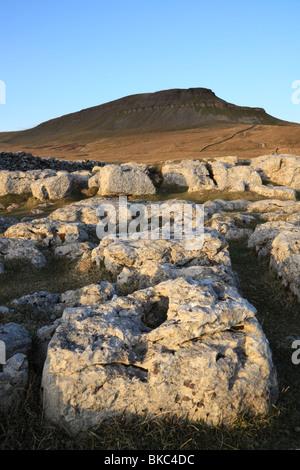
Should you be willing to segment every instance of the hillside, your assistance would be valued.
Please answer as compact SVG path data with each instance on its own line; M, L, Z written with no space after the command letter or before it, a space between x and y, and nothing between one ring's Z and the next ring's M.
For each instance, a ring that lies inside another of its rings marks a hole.
M252 153L248 156L254 156L278 149L297 150L300 146L300 125L285 122L267 114L264 109L237 106L218 98L211 90L203 88L192 88L188 89L176 89L129 96L47 121L33 128L24 131L0 133L0 150L18 151L23 150L42 156L57 156L61 158L81 159L85 158L112 161L123 161L135 159L139 161L149 161L179 158L198 158L200 153L217 156L218 152L237 153L243 159L245 150Z

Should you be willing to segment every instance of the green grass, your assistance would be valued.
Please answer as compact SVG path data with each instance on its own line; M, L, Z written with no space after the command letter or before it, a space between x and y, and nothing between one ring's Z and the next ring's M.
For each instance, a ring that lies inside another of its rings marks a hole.
M214 189L192 192L188 191L187 188L181 188L175 185L170 186L163 188L158 189L156 194L149 195L143 196L133 196L128 199L133 200L131 201L140 200L157 202L174 199L185 200L200 204L218 199L222 199L230 201L241 199L252 201L266 200L266 198L250 191L241 192L223 191L218 190Z
M66 205L70 204L89 197L88 193L84 191L74 192L69 196L60 200L48 201L50 200L42 201L35 198L30 194L11 194L3 196L0 196L0 205L6 206L0 210L0 217L12 217L18 220L22 219L23 217L30 216L34 218L46 217L55 210ZM13 204L17 204L19 206L11 210L6 209ZM44 212L37 214L31 212L35 209L40 209ZM43 207L40 205L51 203Z
M0 305L10 307L12 299L17 299L25 295L32 294L39 291L45 291L53 293L62 293L68 290L72 290L105 280L113 281L112 275L104 269L92 265L87 271L77 270L75 262L55 258L51 253L45 251L44 254L47 260L46 266L42 268L33 268L30 262L15 260L16 261L3 262L4 266L4 273L0 277ZM1 315L0 320L0 325L12 321L22 324L28 331L33 333L43 325L51 323L48 315L35 315L28 311L25 309L19 309L12 314Z

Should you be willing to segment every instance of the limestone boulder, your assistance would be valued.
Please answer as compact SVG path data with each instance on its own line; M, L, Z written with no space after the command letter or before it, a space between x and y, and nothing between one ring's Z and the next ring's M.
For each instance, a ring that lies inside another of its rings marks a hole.
M11 305L13 309L18 311L29 310L34 314L43 313L55 318L61 315L64 309L68 307L76 307L84 305L97 305L111 300L113 296L117 295L117 289L116 284L105 281L102 282L85 286L74 290L69 290L61 294L44 291L40 291L26 295L12 301Z
M298 201L285 200L273 199L264 200L252 202L248 203L247 212L259 214L261 219L267 221L285 220L289 217L293 215L300 214L300 202Z
M255 249L258 256L268 256L272 248L272 244L275 238L282 232L293 232L299 236L300 234L300 227L297 227L290 223L285 221L271 221L261 224L257 225L254 231L248 240L248 247Z
M185 160L179 163L167 162L162 166L163 184L166 186L172 185L188 188L188 191L192 192L204 189L210 189L215 186L214 182L210 176L208 167L204 162L191 160Z
M40 250L36 247L32 241L17 239L13 239L2 237L0 237L0 259L5 261L18 260L24 260L29 262L35 267L40 268L46 266L46 259Z
M212 425L230 425L242 413L253 415L265 414L278 397L277 376L268 342L255 316L256 311L233 287L225 284L215 287L214 282L190 280L177 278L114 300L102 305L67 309L49 344L42 380L44 410L46 419L61 425L74 434L97 425L102 421L123 414L153 417L171 415L203 421Z
M31 189L32 195L36 198L40 200L58 200L63 198L67 196L72 192L73 186L73 179L72 175L67 172L56 172L58 173L54 176L36 181L31 184Z
M211 169L214 180L220 190L227 190L241 192L247 189L249 184L255 184L262 185L262 180L260 174L254 169L250 166L244 165L233 166L222 162L210 162Z
M221 216L216 214L212 218L210 226L215 229L221 234L225 236L226 240L236 240L245 238L249 238L253 231L252 229L240 227L236 226L236 221L234 217L226 216Z
M227 266L231 266L228 245L225 239L218 234L216 230L206 227L203 242L198 245L195 241L189 245L186 240L170 240L166 239L150 240L145 239L131 240L125 240L105 239L92 251L91 256L95 263L99 265L104 262L106 269L117 275L125 267L133 267L140 268L145 262L152 261L160 263L170 263L178 267L185 266L213 266L218 265Z
M63 207L57 209L50 214L49 217L50 220L58 220L66 222L79 222L83 223L88 227L94 230L99 221L99 217L97 214L97 210L101 203L102 199L98 197L93 197L69 204Z
M300 190L300 156L283 154L281 155L266 155L252 159L251 164L252 168L260 172L264 181L272 182L298 190Z
M18 220L12 217L1 217L0 215L0 233L4 233L7 229L13 225L17 224L18 222Z
M30 240L37 246L42 246L47 247L86 241L89 236L85 229L85 224L75 222L69 223L58 220L47 219L37 219L30 221L17 223L9 227L3 235L7 238L16 238L26 240Z
M248 188L250 191L260 195L267 198L274 199L292 200L296 201L297 197L297 194L295 189L282 186L265 185L255 184L249 183Z
M300 303L300 280L299 276L300 270L300 227L297 229L287 229L281 232L274 238L270 255L270 266L281 280L283 284L289 288L297 297Z
M35 182L41 179L45 179L53 176L57 173L55 171L48 169L43 170L13 171L4 170L0 171L0 196L11 194L22 194L31 193L31 185Z
M248 246L254 248L259 256L268 256L270 267L282 281L284 285L288 287L297 297L300 302L300 282L299 278L300 266L300 226L284 221L267 222L261 225L257 226L254 232L248 240Z
M99 170L97 174L99 190L98 194L102 196L134 195L150 195L156 193L156 189L146 172L141 169L137 166L108 164Z

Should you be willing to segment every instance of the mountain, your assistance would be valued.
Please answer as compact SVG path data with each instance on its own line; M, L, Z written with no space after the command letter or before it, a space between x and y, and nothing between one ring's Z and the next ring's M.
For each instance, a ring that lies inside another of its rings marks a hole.
M97 148L102 149L103 139L113 139L116 144L116 161L118 157L118 140L122 137L126 139L135 136L136 141L149 133L163 133L204 130L209 133L213 130L229 129L229 133L223 138L231 140L233 135L253 126L289 126L290 124L267 114L264 109L239 106L227 102L216 96L212 90L204 88L192 88L188 89L175 89L160 91L153 93L136 94L50 120L30 129L24 131L0 133L0 150L40 150L43 154L46 148L50 157L55 150L71 155L72 151L74 157L89 156L91 152L96 152ZM208 139L207 144L208 148L211 143Z

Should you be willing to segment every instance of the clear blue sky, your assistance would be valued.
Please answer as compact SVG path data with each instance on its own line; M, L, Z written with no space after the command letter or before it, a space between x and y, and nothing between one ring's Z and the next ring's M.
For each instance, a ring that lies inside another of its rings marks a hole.
M0 104L0 131L25 129L56 117L133 94L176 88L204 87L212 89L219 97L235 104L262 107L276 117L300 123L300 105L292 104L292 83L300 78L300 0L294 0L222 0L210 1L190 0L11 0L1 3L1 45L0 78L6 85L6 104Z

